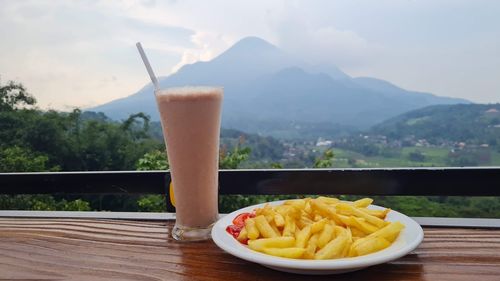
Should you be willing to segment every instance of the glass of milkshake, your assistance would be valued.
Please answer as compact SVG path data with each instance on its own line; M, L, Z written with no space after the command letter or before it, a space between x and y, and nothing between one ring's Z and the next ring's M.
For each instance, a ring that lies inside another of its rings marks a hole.
M181 87L177 88L161 89L154 91L160 115L169 162L175 200L176 214L176 221L172 233L174 239L182 241L192 241L209 239L211 228L218 218L218 166L221 107L223 96L223 89L219 87Z

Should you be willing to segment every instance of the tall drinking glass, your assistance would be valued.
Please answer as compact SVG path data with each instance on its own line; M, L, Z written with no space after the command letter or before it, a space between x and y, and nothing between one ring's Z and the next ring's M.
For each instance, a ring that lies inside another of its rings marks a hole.
M218 219L218 165L221 107L223 96L223 89L215 87L182 87L178 88L161 89L154 92L160 114L170 167L176 210L176 221L172 233L174 239L184 241L192 241L209 239L212 226Z

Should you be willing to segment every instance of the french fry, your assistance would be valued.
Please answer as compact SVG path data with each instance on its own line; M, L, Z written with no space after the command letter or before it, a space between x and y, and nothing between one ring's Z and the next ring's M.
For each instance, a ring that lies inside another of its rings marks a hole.
M347 226L351 225L352 227L352 223L350 217L343 215L339 215L341 214L337 215L342 223L343 223L343 225Z
M380 228L381 227L385 226L385 222L381 219L374 216L368 214L346 203L340 203L336 205L336 209L341 211L340 212L346 215L353 215L364 219L368 222Z
M402 223L398 222L393 222L373 233L367 236L368 238L379 237L383 238L390 242L393 242L398 236L402 229L404 229L404 225Z
M282 234L284 236L294 236L296 226L295 225L295 221L291 216L287 215L285 217L285 223Z
M274 238L265 238L253 240L249 240L248 243L249 248L250 248L257 251L261 251L265 248L286 248L293 247L295 244L295 238L293 237L276 237Z
M317 221L311 224L311 233L316 233L322 231L325 225L327 224L328 220L329 219L324 218L324 219Z
M314 259L314 257L317 247L317 242L319 235L317 232L316 234L312 235L308 242L307 243L306 250L304 254L303 258L308 259Z
M314 199L310 201L311 207L317 212L324 217L329 217L330 215L330 213L328 209L328 205L318 198L319 199Z
M328 224L329 224L333 227L335 227L337 224L334 222L336 221L330 220L329 219Z
M323 217L319 214L315 213L314 216L313 220L316 222L317 222L323 219Z
M315 199L324 202L322 203L329 204L334 204L332 205L339 203L340 201L339 199L335 198L321 196Z
M373 200L374 199L368 198L364 198L353 202L353 204L352 204L354 207L361 208L367 207L372 204Z
M255 215L257 216L261 215L265 215L267 210L270 208L271 208L271 207L268 203L264 205L264 207L256 209L255 211Z
M278 235L271 226L264 215L260 215L255 217L255 224L259 232L264 238L268 238L277 237Z
M334 227L329 224L325 224L324 228L320 234L318 238L317 245L319 248L323 248L327 243L331 241L334 236Z
M334 220L336 224L342 224L342 223L337 214L335 208L328 205L317 199L314 199L310 201L311 207L318 212L322 216L330 218Z
M284 204L293 206L295 208L300 209L304 209L305 207L306 201L302 199L294 199L296 200L291 200L285 201L285 203Z
M245 220L245 228L247 232L247 235L249 239L257 239L260 235L260 233L257 227L256 228L255 219L253 218L247 218L249 219Z
M248 233L246 229L246 227L243 227L239 234L237 238L238 241L242 242L248 239L248 235L247 235Z
M264 248L262 252L263 252L270 255L287 258L298 259L296 258L301 258L304 253L307 249L294 247L292 248Z
M348 238L347 234L343 234L336 237L336 238L332 240L316 253L314 259L329 259L342 257L343 252L345 247L346 247L348 242Z
M278 213L277 212L274 216L274 222L277 227L284 227L285 223L285 221L283 215L282 215Z
M351 248L351 251L356 255L364 255L379 251L388 247L391 243L385 239L381 237L366 237L368 238L363 238L357 241L361 241L353 245L354 248Z
M273 222L274 218L274 216L269 214L268 214L264 215L264 216L268 223L269 223Z
M305 226L310 225L314 223L314 221L310 219L307 215L303 214L300 219L296 220L296 223L300 228L304 228Z
M269 223L269 224L273 230L277 235L278 236L282 236L282 233L281 232L276 225L274 221L274 220L270 222L272 223Z
M262 210L262 215L264 215L265 216L267 221L270 223L273 221L274 221L274 217L276 213L274 209L273 210L271 206L265 206L267 207Z
M377 217L381 219L385 219L386 215L392 210L388 208L387 208L383 210L375 210L364 208L360 208L358 209L370 215Z
M300 209L294 208L293 206L289 205L281 205L276 207L276 212L280 214L284 217L288 215L295 219L298 218L300 218Z
M341 257L347 257L349 253L352 243L353 243L352 236L351 228L348 227L346 232L347 234L347 242L343 250Z
M294 236L296 240L296 242L298 238L301 230L296 224L294 235Z
M365 222L365 221L359 218L352 216L350 217L350 221L354 224L352 225L366 234L370 234L375 232L379 229L377 227Z
M311 226L309 225L305 227L297 234L297 236L295 246L301 248L305 248L307 244L307 242L311 236Z
M358 238L362 238L368 235L364 232L355 227L351 228L350 228L352 233L353 239L353 240Z
M305 209L303 209L305 213L309 214L310 216L312 212L313 211L311 207L309 200L310 201L309 199L308 202L307 200L304 208Z

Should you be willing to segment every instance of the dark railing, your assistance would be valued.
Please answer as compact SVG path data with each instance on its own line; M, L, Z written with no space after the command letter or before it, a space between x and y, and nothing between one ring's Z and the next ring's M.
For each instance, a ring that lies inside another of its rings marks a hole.
M500 197L500 167L481 167L479 168L400 168L378 169L304 169L246 170L221 170L219 174L220 181L219 194L224 195L236 194L249 195L312 194L383 196L491 196ZM0 194L82 194L93 195L115 194L119 195L134 194L169 194L170 173L164 171L102 171L96 172L20 173L0 173ZM21 217L51 217L133 219L161 220L173 218L172 214L146 213L80 212L0 211L0 216ZM489 227L500 228L500 219L447 218L419 217L415 218L421 225L432 226ZM175 210L167 199L167 211L171 212Z
M242 194L246 195L283 194L333 194L356 195L383 195L387 196L400 195L445 196L500 196L500 167L483 167L479 168L406 168L384 169L306 169L240 170L221 170L219 174L220 182L219 194ZM163 171L107 171L105 172L70 172L48 173L10 173L0 174L0 194L168 194L168 185L170 181L170 173Z

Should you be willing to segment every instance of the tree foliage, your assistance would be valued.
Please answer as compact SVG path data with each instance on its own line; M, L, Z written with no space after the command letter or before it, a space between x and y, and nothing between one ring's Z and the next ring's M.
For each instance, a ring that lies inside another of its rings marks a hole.
M248 160L251 150L249 147L240 147L240 145L236 145L231 151L227 151L227 149L225 148L220 149L219 166L222 169L237 169L241 163L247 160Z
M17 146L12 147L8 147L0 150L0 169L1 172L32 172L45 171L49 170L54 171L60 170L58 166L48 167L48 159L47 155L34 153L31 150Z
M137 160L146 153L162 147L161 142L152 138L148 135L149 123L149 117L141 113L133 115L123 122L112 122L102 114L82 113L78 108L69 113L53 111L41 111L36 108L36 99L28 93L22 83L10 82L6 85L0 85L0 172L76 171L109 170L134 170ZM129 206L136 205L135 198L124 199L118 196L107 197L106 203L102 201L102 197L83 196L70 199L48 195L23 195L13 196L1 195L0 200L0 209L54 210L81 210L100 209L104 207L121 208L132 210Z
M135 168L136 161L147 152L161 147L161 143L147 136L148 118L143 115L133 115L122 124L92 119L83 119L80 110L76 109L69 113L62 113L54 111L22 110L18 111L0 112L0 148L21 147L27 151L32 151L47 158L46 162L48 166L59 166L61 170L68 171L117 170L130 170ZM143 119L143 127L135 125L136 119Z
M372 128L371 132L380 135L385 135L392 139L404 139L405 137L412 136L416 139L425 139L433 144L439 144L443 142L465 142L473 144L494 143L500 141L500 131L496 126L500 125L500 103L495 104L471 104L441 105L431 106L409 112L388 120Z
M167 170L169 167L168 159L167 158L166 153L159 150L155 150L144 154L144 156L138 160L136 166L137 170Z
M322 157L316 159L314 163L314 168L328 168L332 167L334 155L333 150L329 149L323 153Z
M91 211L90 203L81 199L72 200L68 200L64 199L58 200L53 196L47 195L22 195L8 196L2 195L0 198L0 209L5 210L26 210L49 211Z
M31 106L36 103L36 99L32 95L27 92L25 87L21 83L17 83L13 81L9 81L5 86L0 83L0 112L9 111L14 111L19 109L25 106Z

